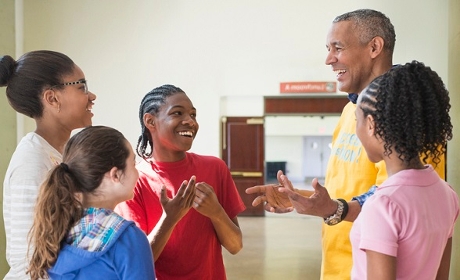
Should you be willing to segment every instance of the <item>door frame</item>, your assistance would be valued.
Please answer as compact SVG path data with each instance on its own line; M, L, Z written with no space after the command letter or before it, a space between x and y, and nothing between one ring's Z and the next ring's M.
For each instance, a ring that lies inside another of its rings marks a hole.
M340 115L344 107L349 101L345 95L295 95L273 96L264 96L264 112L263 116L254 116L253 118L259 119L259 118L263 119L267 116L274 115ZM221 158L228 164L228 159L226 155L227 151L227 141L228 137L226 124L223 121L230 117L240 117L238 116L222 116L221 135L221 145L220 149L221 153ZM261 206L251 208L252 206L246 201L246 210L243 214L243 216L264 216L262 204ZM249 183L252 181L249 178L241 180L236 177L231 176L237 181L239 180L242 188L250 187ZM265 181L265 171L266 167L265 158L265 153L263 152L262 162L263 168L263 177ZM265 146L265 132L262 139L262 145ZM243 190L239 190L240 196L246 195ZM244 198L247 200L247 197L241 197Z

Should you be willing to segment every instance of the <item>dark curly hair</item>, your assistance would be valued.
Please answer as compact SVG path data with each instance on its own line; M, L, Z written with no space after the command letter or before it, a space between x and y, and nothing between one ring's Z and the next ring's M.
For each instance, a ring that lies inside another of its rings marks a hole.
M377 77L361 94L358 106L363 110L364 117L370 115L374 118L376 135L384 141L384 152L387 156L394 152L398 154L400 159L407 164L420 156L425 164L429 157L436 166L440 161L440 156L446 152L446 142L452 139L452 127L449 111L451 107L449 94L442 80L434 70L417 61L397 66L381 76Z
M150 157L153 149L153 142L149 131L146 127L144 123L143 118L144 114L149 113L155 115L159 112L160 107L165 104L166 98L174 94L179 93L186 93L178 87L171 85L167 84L159 87L155 88L146 94L142 100L139 110L139 118L141 126L141 134L138 139L136 150L137 153L141 158L146 159ZM147 151L148 146L150 146L150 151Z

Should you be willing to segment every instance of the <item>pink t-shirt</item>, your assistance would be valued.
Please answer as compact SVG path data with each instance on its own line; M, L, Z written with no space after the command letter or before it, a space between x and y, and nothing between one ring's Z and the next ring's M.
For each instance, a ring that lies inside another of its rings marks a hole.
M242 202L227 166L221 159L215 157L198 155L193 153L186 153L186 159L176 162L154 162L150 165L144 161L139 167L140 176L134 191L134 198L118 205L116 211L125 218L134 221L147 235L151 232L161 217L163 212L160 200L160 193L162 185L166 185L168 198L173 198L184 180L189 180L192 175L196 176L197 182L205 182L213 187L219 201L228 216L232 219L245 209L244 203ZM192 208L176 225L171 236L155 264L156 279L198 279L221 280L226 278L222 254L222 247L210 219L202 215Z
M400 171L387 179L377 190L375 194L366 201L360 214L354 223L350 235L353 257L352 279L367 279L366 249L392 256L397 257L397 279L435 279L447 240L452 236L455 222L459 214L459 202L458 197L452 188L438 176L431 166L427 164L427 168L419 170L412 169Z

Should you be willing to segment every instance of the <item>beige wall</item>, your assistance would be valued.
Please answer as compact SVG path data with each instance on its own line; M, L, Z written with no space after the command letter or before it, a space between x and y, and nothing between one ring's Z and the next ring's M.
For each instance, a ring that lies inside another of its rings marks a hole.
M39 49L54 49L68 54L85 72L90 88L98 97L93 108L94 123L112 126L123 132L132 144L136 144L140 131L138 116L138 107L143 95L154 87L167 83L175 84L187 92L198 110L199 132L192 148L194 152L218 156L220 152L219 129L219 119L222 114L220 105L221 97L239 97L239 104L232 109L239 110L243 107L262 108L262 96L279 94L279 83L289 81L335 81L335 75L325 63L326 49L326 35L334 16L358 8L373 8L382 11L391 18L396 28L397 38L394 59L394 63L404 63L416 58L431 66L447 81L447 26L448 0L425 0L421 6L419 0L372 0L334 1L334 5L325 5L323 1L287 0L242 0L222 1L200 0L193 1L179 0L170 1L80 0L76 10L75 0L24 0L24 51ZM411 11L409 15L400 11Z
M4 176L11 156L16 146L16 114L13 109L9 106L5 92L5 87L1 87L0 90L0 170L0 181L3 186ZM0 56L4 54L12 54L14 58L15 46L15 19L14 21L15 8L13 0L0 0L0 32L1 36L0 45ZM0 215L0 277L3 278L8 268L5 257L5 237L3 221L3 215ZM0 212L3 213L3 191L0 191L0 204L2 205Z
M460 55L459 51L460 45L460 1L456 0L449 0L449 46L448 51L449 55L448 74L449 80L448 87L450 94L452 107L451 112L451 116L454 128L454 136L448 147L447 164L447 179L459 195L460 193L460 121ZM450 279L460 279L460 221L457 221L453 241L453 252L452 257Z

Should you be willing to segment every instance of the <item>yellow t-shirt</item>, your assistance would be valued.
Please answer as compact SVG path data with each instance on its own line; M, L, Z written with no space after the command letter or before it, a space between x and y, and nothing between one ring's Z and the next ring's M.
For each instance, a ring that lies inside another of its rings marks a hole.
M332 198L342 198L349 202L355 196L361 195L369 190L372 185L380 185L387 177L384 160L378 163L372 163L368 158L364 148L356 135L356 120L355 113L356 105L349 102L344 108L341 116L333 134L331 155L329 159L328 164L325 181L325 186ZM353 224L349 222L342 222L336 225L330 226L323 224L322 233L322 258L321 279L324 280L350 279L350 275L352 266L352 256L351 245L349 239L349 233ZM445 161L443 156L440 163L435 168L441 178L445 178Z

